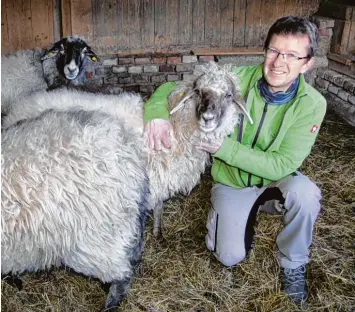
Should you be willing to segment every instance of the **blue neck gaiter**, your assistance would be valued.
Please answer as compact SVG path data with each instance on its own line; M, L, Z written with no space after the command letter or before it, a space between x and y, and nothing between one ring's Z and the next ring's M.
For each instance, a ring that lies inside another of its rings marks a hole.
M268 89L268 85L265 79L261 78L258 83L258 89L263 100L268 104L277 105L281 105L287 103L292 99L293 99L297 92L299 84L299 75L298 77L292 84L287 91L280 91L273 93Z

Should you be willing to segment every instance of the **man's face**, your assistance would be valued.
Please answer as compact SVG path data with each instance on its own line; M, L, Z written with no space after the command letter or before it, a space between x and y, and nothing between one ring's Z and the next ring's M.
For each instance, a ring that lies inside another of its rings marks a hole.
M282 91L286 91L297 77L300 73L304 73L314 64L314 58L308 59L294 60L284 59L284 56L280 54L276 57L271 58L265 57L264 65L263 69L264 77L269 85L269 89L273 92ZM298 57L306 57L308 52L307 48L310 42L307 35L296 36L292 35L272 35L268 48L287 54L292 54Z

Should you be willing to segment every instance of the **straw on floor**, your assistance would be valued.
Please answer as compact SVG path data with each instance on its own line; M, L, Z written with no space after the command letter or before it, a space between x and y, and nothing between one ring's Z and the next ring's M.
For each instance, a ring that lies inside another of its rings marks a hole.
M201 184L187 197L177 197L167 202L163 219L164 242L157 242L152 235L152 220L149 220L145 235L145 248L142 263L133 282L130 293L119 310L123 312L147 311L152 312L237 312L251 311L269 312L299 311L282 292L279 275L280 271L275 255L275 237L282 227L281 216L259 214L254 249L246 260L240 265L230 268L223 267L206 249L204 243L206 217L210 206L209 202L211 183L211 176L207 173L202 177ZM332 114L328 114L322 127L316 143L311 154L302 166L301 171L315 181L323 191L322 211L315 227L311 261L308 267L309 297L308 308L302 311L355 311L355 128L348 126ZM23 276L23 291L18 290L2 281L2 312L72 311L81 312L98 311L106 297L98 282L61 269L56 269L46 273L28 273Z

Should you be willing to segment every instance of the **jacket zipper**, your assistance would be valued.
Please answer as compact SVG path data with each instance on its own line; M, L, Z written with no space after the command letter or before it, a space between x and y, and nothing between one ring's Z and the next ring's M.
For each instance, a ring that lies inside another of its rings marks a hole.
M264 121L267 111L268 107L268 103L265 103L263 113L261 117L260 123L259 123L257 131L252 144L251 148L253 149L255 146L257 142L261 129L263 125ZM248 177L248 187L252 186L251 185L251 175L249 172Z
M241 114L241 119L239 124L239 128L237 140L240 144L242 140L243 127L244 117L244 116L245 115ZM238 168L238 171L241 181L246 188L246 186L244 182L241 175L241 170L242 169Z

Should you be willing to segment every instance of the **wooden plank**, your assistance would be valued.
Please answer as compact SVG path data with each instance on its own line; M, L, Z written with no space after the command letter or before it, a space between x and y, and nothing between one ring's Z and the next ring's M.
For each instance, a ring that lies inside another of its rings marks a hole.
M341 54L345 54L349 52L348 49L348 44L351 34L352 22L348 21L345 21L344 24L343 33L342 33L340 50Z
M216 48L198 48L192 50L192 54L201 56L206 55L263 55L264 53L262 48L232 48L228 49Z
M7 11L7 0L3 0L2 2L1 0L1 54L8 53L11 51L11 46L9 41L8 30Z
M220 12L219 1L217 0L206 0L205 7L206 5L205 16L205 43L209 44L211 46L218 46L220 43L220 31L221 27Z
M341 54L346 54L348 51L348 41L350 37L351 27L351 22L349 21L340 21L340 24L336 23L338 21L335 21L335 26L336 25L342 25L342 31L340 27L340 36L336 39L340 40L338 41L337 52Z
M349 35L348 39L347 52L352 54L355 55L355 21L352 21L351 23ZM355 9L354 11L354 16L355 14Z
M92 8L93 12L92 15L93 17L92 21L93 35L95 38L100 37L111 36L115 36L118 32L118 25L117 21L118 19L117 0L103 0L101 1L93 1Z
M145 46L153 46L154 44L154 10L155 12L154 4L154 0L143 0L142 25L142 45Z
M73 34L72 27L72 20L71 15L72 17L71 8L71 0L61 0L62 20L62 36L64 37L69 36Z
M284 15L284 1L276 0L264 0L263 2L263 6L261 10L261 12L268 12L267 17L264 18L263 21L260 26L260 39L259 44L260 46L264 46L265 41L267 37L267 34L272 24L278 19Z
M328 59L335 61L344 65L349 66L353 63L355 63L350 59L345 56L333 53L330 53L327 55Z
M220 45L226 47L231 47L233 43L233 29L234 7L234 0L220 0L220 26L221 24L220 31Z
M127 18L128 18L127 24L129 27L129 46L132 47L140 47L142 42L141 29L142 6L140 0L129 0L128 2L127 0L128 8Z
M322 4L321 4L317 13L319 15L329 17L336 19L347 20L351 20L355 18L355 17L353 13L353 7L338 3L329 1L322 1Z
M245 44L245 30L246 10L247 0L235 0L234 7L234 24L233 29L234 27L233 36L233 45L234 47L239 46L244 46Z
M35 47L39 48L44 47L48 45L54 41L53 23L54 19L53 12L53 4L52 0L31 0L32 29L32 33L35 44Z
M179 21L179 15L178 17L179 9L179 1L175 0L173 1L166 1L166 31L165 29L166 39L165 44L170 45L175 45L179 43L179 36L180 28L178 23Z
M353 62L349 65L345 65L332 60L330 60L329 63L328 68L334 70L338 72L346 75L352 78L355 78L355 62Z
M247 0L247 4L246 21L245 45L249 47L255 47L259 45L260 24L260 15L261 1L263 0Z
M285 6L284 10L283 15L279 16L279 17L291 15L296 15L301 16L308 17L315 13L317 11L318 7L318 0L285 0Z
M115 34L115 38L117 42L117 44L124 48L128 47L129 45L129 25L127 24L128 16L127 18L128 10L128 4L127 0L116 0L116 17L117 15L116 24L117 31ZM104 42L109 45L111 44L114 45L115 43L112 37L112 33L108 38L105 38Z
M71 0L71 12L72 28L73 34L77 35L84 38L88 42L92 41L94 37L93 34L93 21L92 12L93 10L91 1L81 0Z
M62 29L61 10L61 0L53 0L53 41L56 42L60 40L62 35Z
M155 40L155 45L159 46L160 45L165 45L167 39L166 38L166 21L167 23L166 16L166 1L164 0L155 0L155 10L154 14L155 26L155 37L154 42Z
M284 5L284 9L283 16L295 15L294 14L296 8L295 7L295 0L285 0Z
M193 44L198 45L203 45L205 42L205 0L195 0L194 2L193 0L192 15L192 40Z
M180 0L179 3L179 38L178 42L181 44L191 44L193 40L193 0Z
M27 49L33 47L32 37L32 29L31 2L23 0L14 0L7 2L7 11L8 31L9 41L11 44L11 50L20 50Z

